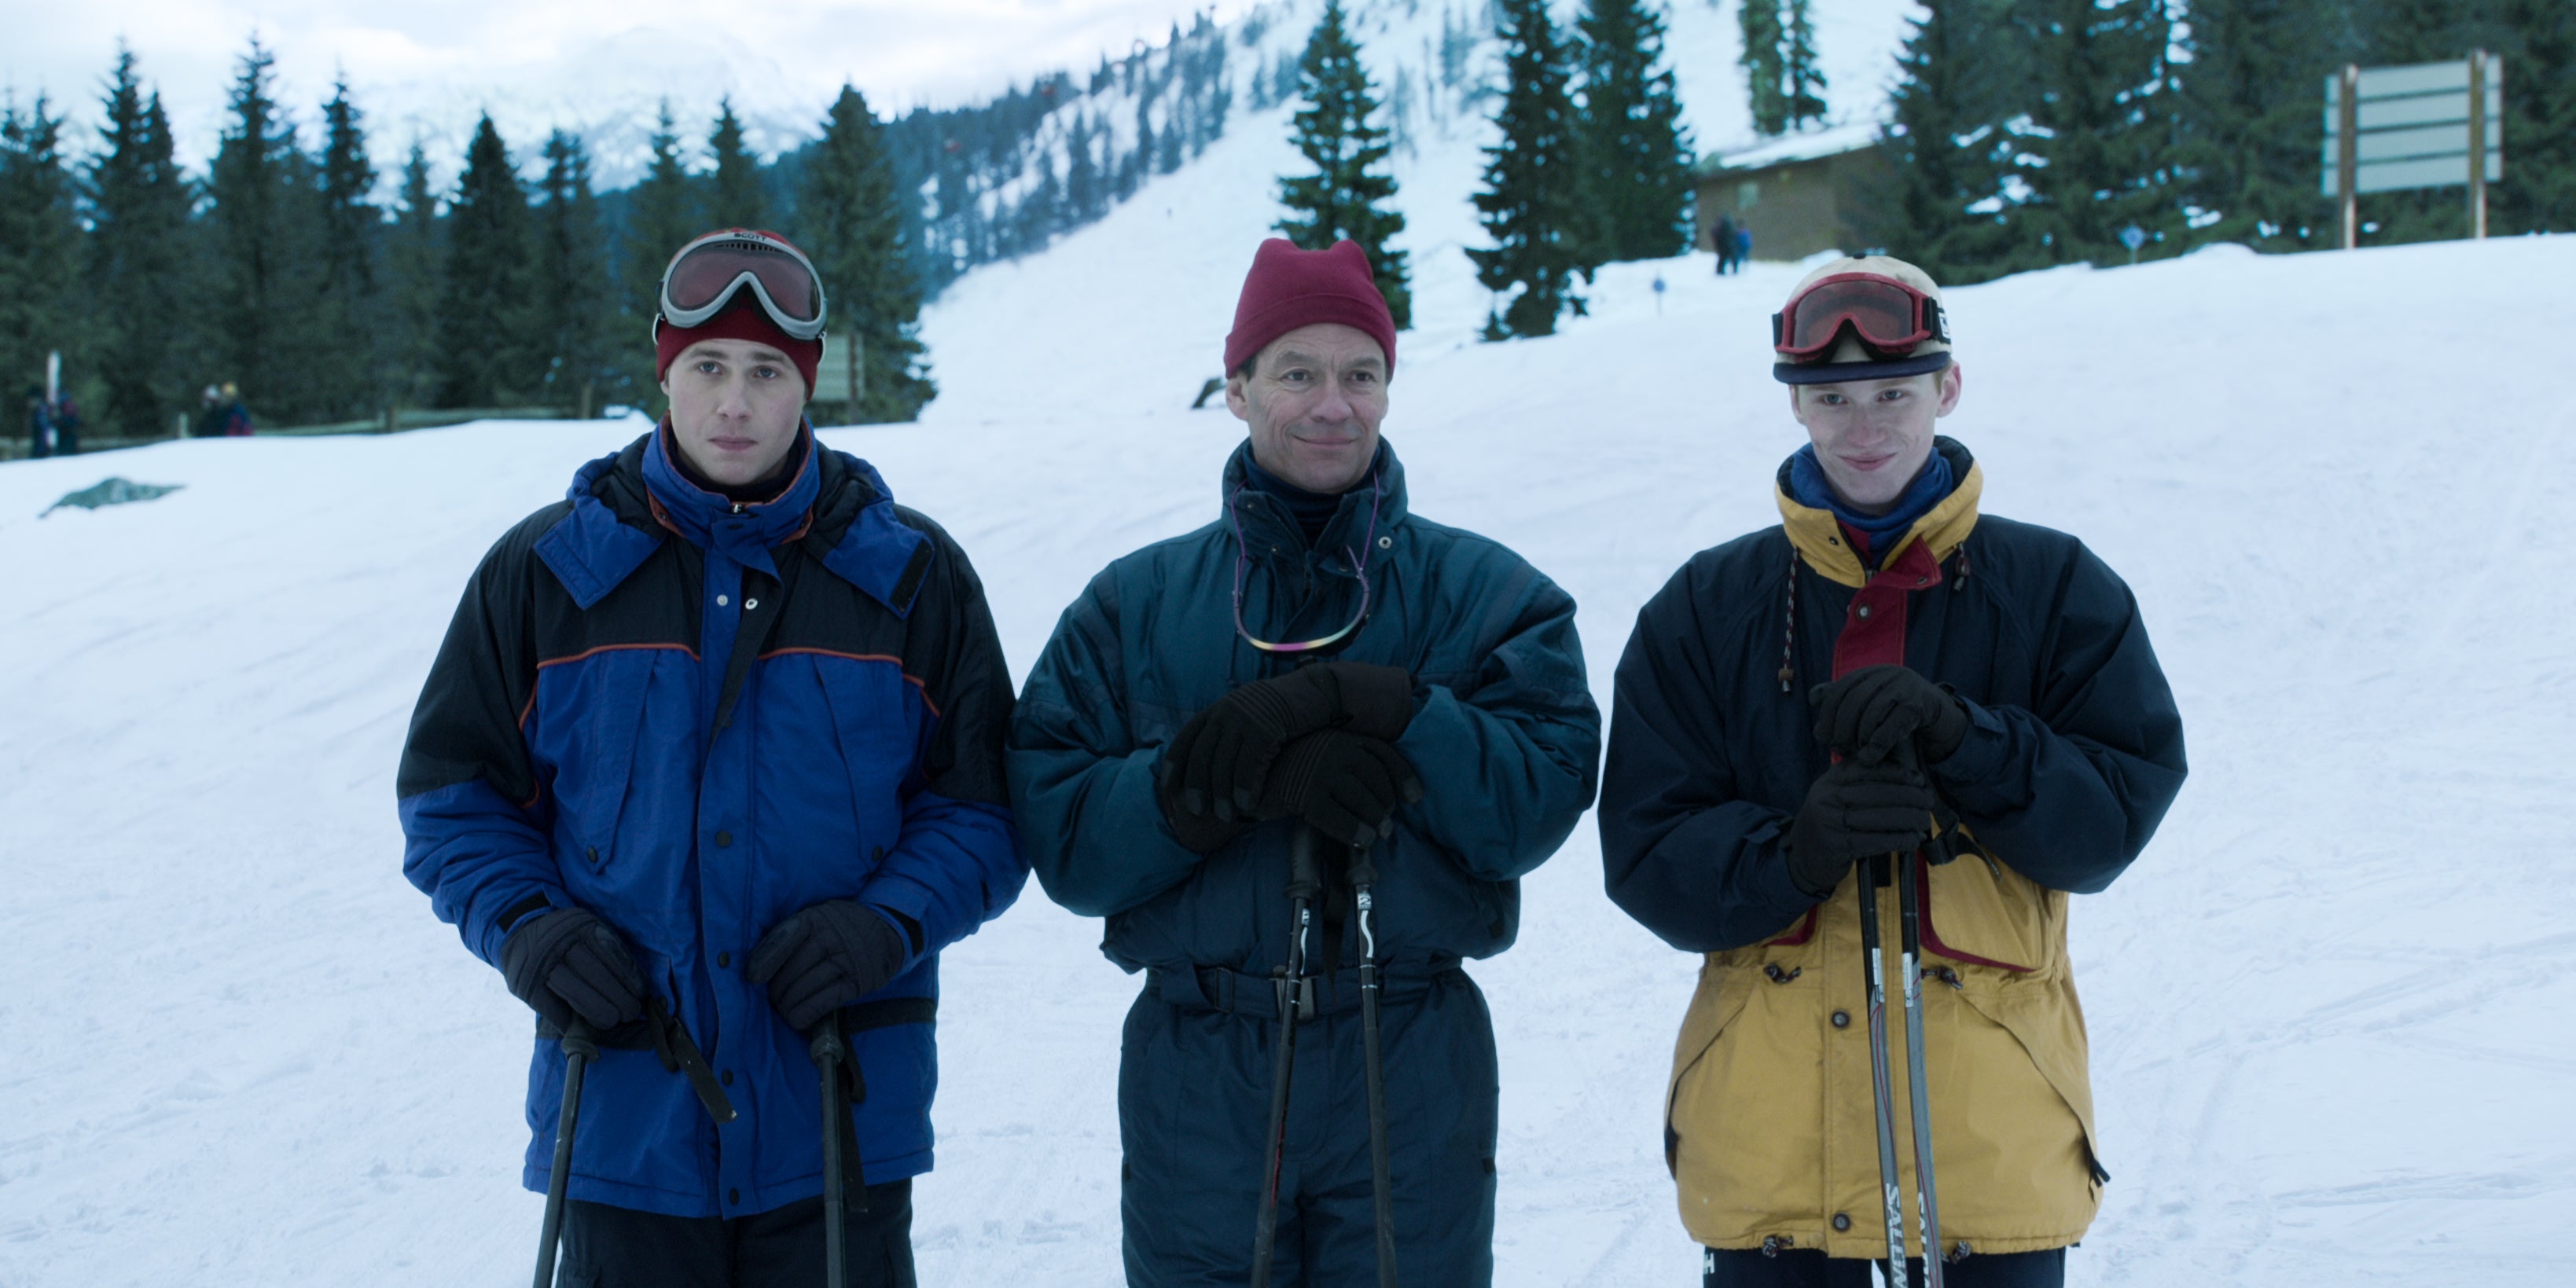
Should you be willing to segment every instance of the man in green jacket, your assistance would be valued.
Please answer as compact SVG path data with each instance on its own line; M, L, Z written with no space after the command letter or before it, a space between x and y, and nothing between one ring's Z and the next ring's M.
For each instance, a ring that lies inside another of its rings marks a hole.
M1378 1258L1358 965L1366 954L1351 881L1355 860L1375 871L1374 961L1383 980L1384 1067L1395 1254L1407 1286L1490 1283L1498 1081L1490 1019L1460 960L1502 952L1516 936L1518 878L1553 854L1593 798L1599 734L1567 594L1500 544L1410 514L1401 466L1381 437L1396 331L1356 244L1307 253L1274 238L1255 257L1226 347L1227 403L1250 433L1223 467L1219 520L1116 560L1066 612L1028 682L1010 737L1009 767L1025 845L1047 893L1074 912L1106 917L1105 953L1148 979L1125 1025L1120 1087L1126 1270L1131 1285L1237 1285L1249 1279L1277 1141L1275 1284L1374 1283ZM1291 850L1301 826L1319 834L1323 870L1310 933L1291 932ZM1290 1107L1274 1138L1269 1117L1284 995L1314 999L1293 1045ZM1281 981L1302 950L1307 984Z

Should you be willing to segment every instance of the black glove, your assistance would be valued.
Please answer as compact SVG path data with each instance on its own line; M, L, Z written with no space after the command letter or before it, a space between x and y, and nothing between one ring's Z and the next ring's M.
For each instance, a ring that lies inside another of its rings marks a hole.
M1399 803L1419 802L1424 788L1412 767L1388 741L1339 730L1325 730L1292 741L1277 758L1255 809L1261 819L1298 817L1331 839L1363 847L1392 832L1392 814Z
M1325 729L1343 729L1390 743L1400 737L1412 717L1412 678L1400 668L1345 662L1303 666L1281 676L1240 686L1193 717L1165 750L1164 768L1178 812L1229 821L1254 813L1273 761L1291 740Z
M507 989L560 1031L568 1029L576 1016L601 1033L644 1018L645 986L627 942L613 927L588 910L572 908L533 917L510 931L500 948L501 968Z
M1180 844L1200 856L1211 854L1254 826L1257 821L1250 813L1235 814L1227 819L1219 819L1212 813L1188 811L1180 807L1180 775L1174 762L1167 757L1157 784L1157 800L1161 813Z
M1971 726L1967 711L1958 699L1912 669L1899 665L1876 665L1853 671L1815 690L1816 719L1815 737L1821 744L1870 766L1883 762L1907 739L1914 739L1924 765L1946 759L1957 750Z
M834 1011L881 988L899 972L907 955L906 935L881 914L852 899L820 902L782 920L763 937L747 963L751 981L766 984L773 1007L799 1034L808 1031Z
M1938 794L1918 769L1890 764L1870 766L1849 759L1830 768L1814 782L1791 824L1784 853L1793 882L1812 898L1829 896L1855 861L1887 853L1912 851L1931 835Z

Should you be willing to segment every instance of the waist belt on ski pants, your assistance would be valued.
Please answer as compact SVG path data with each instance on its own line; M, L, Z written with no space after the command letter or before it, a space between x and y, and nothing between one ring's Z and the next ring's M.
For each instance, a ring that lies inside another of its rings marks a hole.
M1226 1013L1252 1019L1277 1020L1275 977L1250 974L1215 966L1150 967L1146 988L1160 999L1188 1010ZM1377 970L1382 1004L1399 1005L1422 999L1442 976L1462 972L1456 957L1384 962ZM1310 975L1318 1015L1358 1011L1362 1002L1358 968L1348 967L1338 971Z

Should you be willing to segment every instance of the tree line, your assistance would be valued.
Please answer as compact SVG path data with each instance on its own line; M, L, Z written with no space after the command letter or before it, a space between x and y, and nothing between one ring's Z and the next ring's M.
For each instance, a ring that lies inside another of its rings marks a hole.
M1490 103L1500 141L1487 147L1482 188L1472 199L1494 247L1465 251L1496 300L1483 332L1488 340L1551 334L1560 316L1585 309L1574 283L1608 262L1669 257L1691 245L1692 153L1663 49L1665 14L1648 0L1587 0L1571 32L1556 27L1544 0L1494 0L1488 17L1503 45L1503 83L1496 88L1467 80L1474 31L1444 11L1437 77L1445 89L1465 89L1469 106ZM1377 119L1380 105L1340 0L1329 0L1299 62L1292 140L1314 171L1281 179L1282 234L1305 249L1320 249L1346 237L1363 246L1399 328L1410 326L1409 264L1388 242L1406 226L1402 214L1387 208L1398 187L1384 168L1391 151L1390 130Z
M1879 143L1890 180L1858 202L1864 235L1947 281L1972 282L2035 268L2125 255L2122 231L2137 228L2145 257L2174 255L2211 242L2241 243L2265 252L2340 246L2338 203L2322 193L2323 80L2340 67L2457 61L2478 47L2504 56L2504 182L2490 187L2491 233L2576 230L2576 7L2565 0L2191 0L2180 8L2158 0L1925 0L1899 56L1890 120ZM2470 231L2461 187L2364 195L2360 200L2365 245L2458 238Z
M1232 102L1225 33L1204 14L1161 46L1102 61L1086 84L1056 72L966 108L919 108L881 122L855 87L843 87L812 142L763 162L728 100L700 134L661 109L641 178L623 190L599 191L585 140L557 129L532 156L515 155L488 114L477 123L455 182L440 183L419 140L384 180L361 105L343 80L309 118L279 100L273 54L254 38L237 62L217 152L194 170L179 155L164 105L130 50L120 50L103 95L95 140L78 139L49 99L0 106L0 372L22 385L41 378L46 354L57 351L97 433L154 437L197 408L200 387L232 382L268 426L373 420L392 408L552 407L568 412L650 403L656 393L647 334L666 257L693 234L721 225L777 229L809 252L826 280L833 336L860 335L862 405L829 409L854 422L909 420L937 393L916 328L922 300L976 265L1038 251L1203 151L1224 131Z

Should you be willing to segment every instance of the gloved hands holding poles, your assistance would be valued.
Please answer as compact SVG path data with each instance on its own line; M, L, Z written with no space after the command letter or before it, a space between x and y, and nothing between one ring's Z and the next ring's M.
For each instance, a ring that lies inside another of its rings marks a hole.
M1896 756L1901 746L1911 739L1923 765L1937 764L1956 752L1970 730L1970 719L1960 699L1912 669L1898 664L1858 668L1814 690L1813 701L1816 709L1815 738L1821 744L1863 764L1875 766Z
M1392 745L1408 726L1413 713L1412 680L1401 668L1339 661L1312 665L1240 687L1196 715L1165 750L1159 796L1162 811L1183 845L1201 854L1213 852L1259 820L1300 817L1336 840L1362 845L1384 834L1398 802L1420 799L1420 780Z
M605 921L586 909L572 908L538 915L514 927L501 944L500 965L507 988L559 1032L570 1031L576 1016L604 1034L645 1018L645 985L626 940Z
M751 981L766 984L774 1010L796 1031L809 1034L820 1021L860 998L881 989L901 971L913 945L906 943L911 928L899 928L888 916L856 900L833 900L814 904L782 920L763 937L747 963Z

